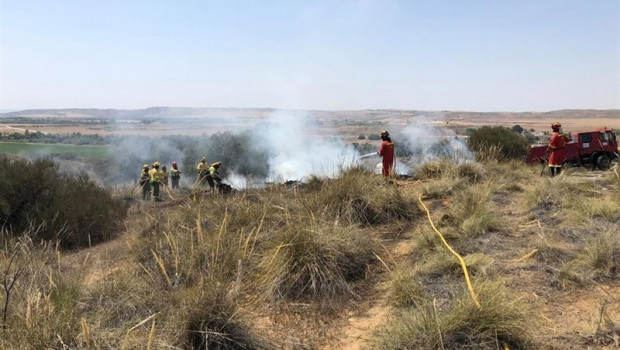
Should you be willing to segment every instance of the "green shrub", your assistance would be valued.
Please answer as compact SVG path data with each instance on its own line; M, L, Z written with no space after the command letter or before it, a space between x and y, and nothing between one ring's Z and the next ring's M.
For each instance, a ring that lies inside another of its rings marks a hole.
M115 199L103 188L98 185L85 174L73 175L60 173L54 162L48 159L38 159L30 161L16 158L0 157L0 222L16 235L33 227L38 228L32 232L35 239L58 241L63 248L86 246L107 240L113 237L127 213L127 208L121 199Z
M472 151L476 153L479 159L484 159L493 158L497 160L518 159L524 158L529 150L529 144L526 138L522 135L514 132L507 128L500 126L484 126L473 131L468 140L468 148Z

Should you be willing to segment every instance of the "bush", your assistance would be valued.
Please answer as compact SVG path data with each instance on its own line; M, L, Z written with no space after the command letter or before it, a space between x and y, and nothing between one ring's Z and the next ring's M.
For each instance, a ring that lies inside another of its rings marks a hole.
M517 159L524 158L529 150L529 144L526 138L508 128L497 126L494 127L484 126L474 131L473 131L468 140L468 148L472 151L476 153L478 158L493 158L497 160Z
M97 243L110 239L118 229L127 212L127 206L119 199L115 199L104 189L99 186L85 174L77 175L61 174L54 162L48 159L38 159L31 161L16 158L0 157L0 221L15 235L32 227L37 227L32 233L36 239L58 241L63 248L72 248Z

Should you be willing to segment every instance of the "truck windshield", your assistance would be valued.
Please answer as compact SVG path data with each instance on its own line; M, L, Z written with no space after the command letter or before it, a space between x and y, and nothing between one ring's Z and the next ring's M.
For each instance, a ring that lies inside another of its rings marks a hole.
M600 137L603 142L608 141L609 141L609 137L608 133L604 132L601 132L600 135Z

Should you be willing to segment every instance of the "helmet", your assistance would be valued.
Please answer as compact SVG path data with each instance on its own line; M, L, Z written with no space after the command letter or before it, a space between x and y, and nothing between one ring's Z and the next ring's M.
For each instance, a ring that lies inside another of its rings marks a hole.
M150 167L146 164L144 164L142 168L144 169L148 169Z
M201 160L201 162L206 162L206 158L204 157L202 157Z
M158 168L160 165L160 163L158 162L154 162L153 165L153 167Z
M388 136L389 138L389 134L388 131L384 130L382 132L381 130L380 136Z
M221 164L223 164L219 161L214 163L210 166L217 167L221 166Z
M561 128L561 124L559 122L556 122L552 123L551 127L554 129L558 129Z
M177 162L172 162L172 166L175 167L177 166Z

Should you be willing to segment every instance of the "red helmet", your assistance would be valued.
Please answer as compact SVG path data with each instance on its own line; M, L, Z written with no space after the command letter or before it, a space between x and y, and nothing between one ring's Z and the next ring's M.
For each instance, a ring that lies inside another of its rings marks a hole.
M561 128L561 124L558 122L554 122L554 124L553 122L551 126L552 128L553 129L557 129Z

